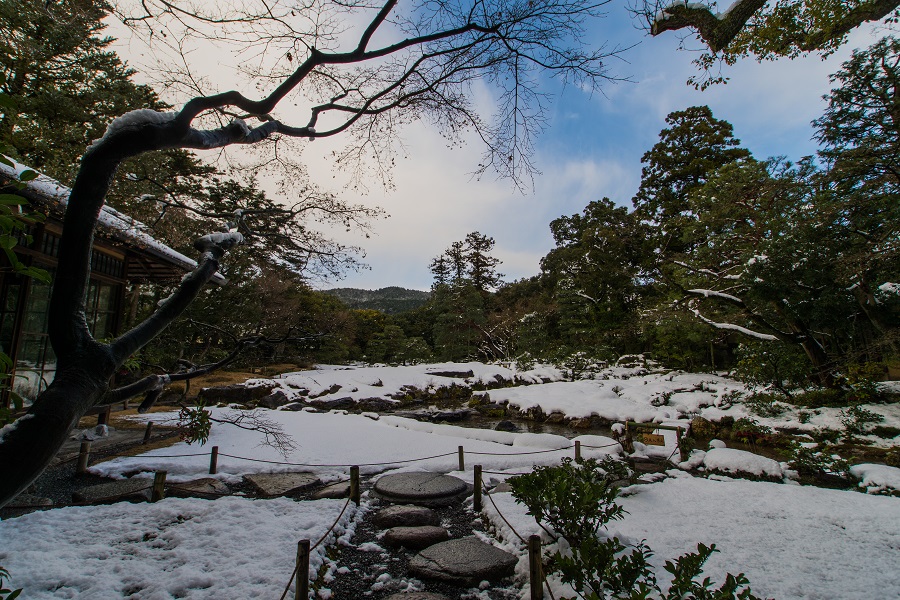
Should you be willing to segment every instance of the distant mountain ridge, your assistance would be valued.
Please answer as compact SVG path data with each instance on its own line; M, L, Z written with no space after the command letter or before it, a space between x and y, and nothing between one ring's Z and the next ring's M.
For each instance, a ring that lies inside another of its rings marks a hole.
M323 291L323 292L337 297L345 303L349 308L378 310L387 314L397 314L415 309L424 304L430 298L430 293L421 291L392 286L374 290L369 290L353 288L337 288Z

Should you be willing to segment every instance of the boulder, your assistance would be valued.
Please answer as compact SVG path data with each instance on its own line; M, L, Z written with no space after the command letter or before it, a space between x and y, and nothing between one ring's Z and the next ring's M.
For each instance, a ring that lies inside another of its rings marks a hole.
M257 406L270 409L276 409L291 403L291 401L282 390L276 390L268 395L263 397L257 402Z
M414 550L421 550L440 542L447 541L450 537L449 533L445 528L437 526L425 525L427 526L401 527L395 527L388 530L382 539L385 544L389 546L400 546Z
M345 410L356 406L356 401L351 397L342 397L340 398L318 398L309 400L310 404L324 410Z
M501 431L514 432L519 430L518 426L510 420L502 420L495 425L494 430Z
M214 405L218 403L222 403L229 404L233 403L244 404L249 404L272 393L273 390L279 387L276 384L253 386L242 385L202 388L197 396L208 404Z
M414 576L439 580L460 585L475 585L484 580L497 580L513 575L519 558L471 536L439 543L423 550L409 561L409 572Z
M322 483L315 474L307 472L289 472L287 473L261 473L245 475L244 479L249 483L262 495L268 497L281 496L299 492L318 485Z
M461 408L462 409L438 411L431 413L429 417L432 422L457 422L465 420L470 416L471 412L469 409Z
M426 373L426 374L435 376L451 378L457 378L464 379L474 377L474 373L471 369L467 371L431 371Z
M436 512L429 508L412 505L395 505L383 508L373 515L371 520L374 525L382 529L386 529L396 527L409 527L431 525L439 525L440 521L439 517Z

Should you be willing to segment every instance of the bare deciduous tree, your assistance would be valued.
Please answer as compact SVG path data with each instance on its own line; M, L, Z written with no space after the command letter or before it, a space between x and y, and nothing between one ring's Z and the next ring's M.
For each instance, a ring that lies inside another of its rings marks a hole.
M24 416L0 431L0 463L5 467L0 483L0 507L28 486L45 468L82 415L104 398L111 377L125 360L155 337L189 305L213 274L226 251L242 240L238 232L214 234L198 239L199 265L150 318L107 344L93 338L86 323L85 306L93 231L116 169L127 158L165 149L215 150L234 145L254 145L269 139L314 139L341 135L349 144L333 160L351 166L372 157L380 170L390 167L380 154L397 137L401 125L420 118L433 122L454 142L464 130L475 130L486 150L479 171L492 169L519 182L532 171L533 136L543 127L547 99L539 80L545 73L588 89L608 78L605 61L613 53L587 46L583 32L586 20L601 16L605 3L586 0L420 0L400 3L396 0L301 0L296 3L246 1L218 14L199 14L192 3L169 0L143 0L135 13L122 16L132 25L160 32L159 22L179 24L184 35L175 45L197 38L243 45L256 55L251 73L263 94L255 99L235 90L194 96L173 114L139 109L112 121L105 135L86 150L69 197L51 301L49 335L58 360L56 378ZM494 116L484 116L472 98L472 86L486 82L495 92ZM277 112L287 98L307 107L305 123L284 122Z

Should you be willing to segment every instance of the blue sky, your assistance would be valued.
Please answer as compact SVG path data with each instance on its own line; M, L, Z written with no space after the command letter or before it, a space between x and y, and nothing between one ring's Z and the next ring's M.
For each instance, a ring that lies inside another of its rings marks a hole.
M561 90L550 83L547 88L557 93L551 106L549 127L537 141L536 165L543 173L534 179L534 189L522 194L509 182L486 176L477 181L471 177L482 152L475 140L467 138L465 147L449 150L437 132L419 123L407 127L403 135L404 147L393 173L395 189L385 190L376 182L364 196L342 186L343 174L328 161L330 144L321 139L303 150L303 156L316 182L343 195L348 201L383 207L391 217L373 223L371 238L338 230L331 233L340 241L364 247L369 269L349 274L341 281L313 281L318 288L355 287L371 289L394 285L418 289L430 288L429 260L473 230L496 239L495 255L503 261L500 270L511 280L538 274L540 260L553 246L548 223L557 217L580 212L590 201L605 197L628 207L640 181L641 157L657 140L668 112L700 104L710 105L716 117L733 123L735 135L759 158L782 154L793 160L815 152L810 121L820 115L825 105L821 97L831 88L828 78L856 47L867 47L876 37L872 29L858 30L838 53L824 61L818 56L762 63L748 60L726 70L732 82L700 92L685 84L696 71L693 52L678 50L679 36L674 32L651 38L635 27L621 0L609 5L609 16L592 24L588 36L595 44L637 45L609 63L613 74L633 81L605 85L601 93L590 95L575 86ZM142 57L131 44L122 44L118 51L140 70Z

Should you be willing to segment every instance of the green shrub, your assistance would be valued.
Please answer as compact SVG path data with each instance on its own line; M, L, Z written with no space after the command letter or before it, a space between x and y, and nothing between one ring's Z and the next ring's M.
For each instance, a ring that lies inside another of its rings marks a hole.
M754 393L745 400L744 404L750 412L761 417L770 418L778 416L782 414L786 411L786 407L778 402L775 395L770 393Z
M832 447L826 443L813 448L794 443L790 449L789 466L800 474L810 476L819 476L824 474L837 475L845 478L849 476L849 462L834 453Z
M732 426L731 431L731 437L733 440L752 445L761 442L770 441L773 431L770 427L759 424L755 419L745 417L736 420Z
M736 352L738 360L734 373L736 377L752 385L770 387L778 391L790 400L797 388L804 388L807 384L809 373L808 361L797 347L780 342L751 342L739 346Z
M21 595L22 589L12 590L4 586L4 579L9 580L10 576L9 572L4 568L0 566L0 600L13 600Z
M889 466L900 467L900 446L896 446L889 449L885 452L884 459L885 464Z
M631 477L630 471L619 461L607 458L603 462L565 458L559 466L537 467L532 473L509 479L514 498L526 506L530 515L558 541L562 538L569 546L565 552L559 550L546 556L548 573L558 573L562 581L572 587L582 600L609 600L618 598L668 600L687 598L702 600L759 600L751 594L746 576L727 574L725 583L716 590L708 577L698 581L706 561L715 550L715 546L698 544L697 553L688 553L665 563L665 569L674 576L666 592L659 586L649 561L652 551L644 542L631 546L623 544L618 538L606 536L604 530L607 523L621 518L625 511L615 501L619 491L613 482Z
M841 411L840 416L840 420L844 428L844 436L846 441L853 441L856 436L868 433L870 426L883 421L884 417L859 405L855 405Z
M844 380L851 390L850 400L857 403L865 403L878 402L883 400L877 385L884 377L886 368L882 362L868 362L866 363L853 363L846 366Z
M810 408L837 407L846 405L847 401L845 392L838 389L812 389L796 394L791 398L790 402L795 405Z

